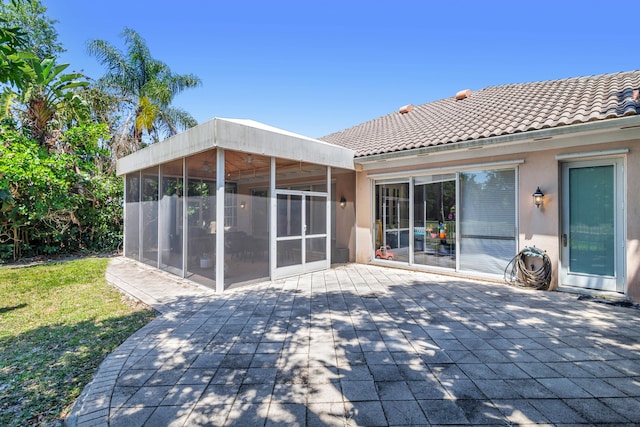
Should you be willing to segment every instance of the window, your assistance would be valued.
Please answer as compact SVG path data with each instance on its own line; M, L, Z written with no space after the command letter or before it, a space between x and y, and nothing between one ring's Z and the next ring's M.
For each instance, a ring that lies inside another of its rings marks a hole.
M495 274L502 274L508 263L516 253L517 244L516 240L515 169L506 170L491 170L460 173L460 269Z
M232 182L225 182L225 204L224 213L225 211L224 224L226 228L236 227L237 223L237 206L236 202L237 196L237 184Z

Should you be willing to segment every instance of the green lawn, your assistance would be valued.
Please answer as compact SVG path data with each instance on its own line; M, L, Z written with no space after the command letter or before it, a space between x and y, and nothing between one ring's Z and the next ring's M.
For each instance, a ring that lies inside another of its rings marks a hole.
M87 258L78 260L39 266L18 268L6 267L0 268L0 426L42 425L54 423L67 415L74 401L91 378L104 358L129 336L154 318L154 312L146 306L134 304L106 283L105 274L108 259Z

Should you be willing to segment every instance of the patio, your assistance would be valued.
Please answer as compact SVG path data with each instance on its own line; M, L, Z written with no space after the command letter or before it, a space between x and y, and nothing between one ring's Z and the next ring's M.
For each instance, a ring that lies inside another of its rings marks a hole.
M488 283L410 271L359 264L350 264L324 271L229 290L222 294L125 258L115 258L108 269L108 280L128 293L154 306L163 314L133 336L106 359L95 378L79 398L68 421L69 425L282 425L293 426L336 425L592 425L596 424L637 425L640 421L640 320L637 309L577 300L574 294L521 290L497 283Z

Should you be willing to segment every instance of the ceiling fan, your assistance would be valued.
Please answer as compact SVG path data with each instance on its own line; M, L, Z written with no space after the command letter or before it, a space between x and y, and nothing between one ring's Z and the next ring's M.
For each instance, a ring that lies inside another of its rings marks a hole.
M251 165L258 163L264 164L269 162L269 158L259 157L255 157L253 154L249 153L245 155L244 159L243 159L246 164Z
M208 160L204 160L203 164L202 165L202 171L207 172L205 173L212 174L214 171L214 169L210 162Z

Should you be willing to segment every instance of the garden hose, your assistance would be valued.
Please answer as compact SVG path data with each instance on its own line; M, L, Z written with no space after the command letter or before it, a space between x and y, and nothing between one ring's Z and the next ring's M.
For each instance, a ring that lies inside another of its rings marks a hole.
M515 256L509 263L505 269L504 277L505 281L511 285L531 289L546 290L550 286L552 271L551 262L546 252L534 247L526 247ZM526 263L528 257L534 257L542 259L542 265L536 269L532 263L529 267Z

